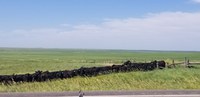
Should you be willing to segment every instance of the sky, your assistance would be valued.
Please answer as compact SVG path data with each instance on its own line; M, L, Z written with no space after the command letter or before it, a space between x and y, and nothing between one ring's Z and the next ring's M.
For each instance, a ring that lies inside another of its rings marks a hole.
M137 50L169 50L192 51L200 51L200 0L0 0L0 47L36 48L65 48L88 49L114 49Z

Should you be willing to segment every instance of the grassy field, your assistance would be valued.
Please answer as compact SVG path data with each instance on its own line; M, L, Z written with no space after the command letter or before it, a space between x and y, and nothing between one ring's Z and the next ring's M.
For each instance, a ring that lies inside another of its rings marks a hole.
M127 60L131 60L133 61L140 62L156 60L168 60L175 59L175 61L180 62L184 60L184 57L187 57L193 61L200 61L200 52L184 52L152 51L141 51L109 50L85 50L63 49L18 49L4 48L0 48L0 74L13 74L32 73L37 70L44 70L54 71L78 68L82 66L86 67L97 66L102 66L116 64L120 64ZM200 89L200 83L199 85L200 77L200 68L193 68L192 69L179 67L179 68L168 69L151 71L149 72L139 72L139 71L123 73L115 73L106 75L102 75L95 77L77 77L69 79L61 80L57 80L45 82L37 83L39 82L30 83L26 83L14 84L10 86L0 85L0 91L5 92L18 92L54 91L64 91L87 90L127 90L150 89Z

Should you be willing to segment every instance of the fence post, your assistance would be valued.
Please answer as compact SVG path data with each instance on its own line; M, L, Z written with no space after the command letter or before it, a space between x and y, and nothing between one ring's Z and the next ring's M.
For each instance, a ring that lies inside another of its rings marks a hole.
M189 58L188 60L186 56L184 62L185 67L188 67L189 63Z
M187 63L188 68L190 63L189 59L188 58Z
M172 64L174 68L175 66L174 59L172 59Z

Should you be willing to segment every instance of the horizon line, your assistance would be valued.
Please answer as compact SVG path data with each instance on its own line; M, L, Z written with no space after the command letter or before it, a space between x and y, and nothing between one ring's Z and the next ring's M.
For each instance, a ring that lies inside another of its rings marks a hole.
M117 49L113 49L109 48L111 49L107 48L59 48L45 47L0 47L0 49L52 49L53 51L53 49L68 50L106 50L121 51L145 51L149 52L147 51L151 52L149 51L162 52L200 52L200 50L167 50L153 49L119 49L115 48Z

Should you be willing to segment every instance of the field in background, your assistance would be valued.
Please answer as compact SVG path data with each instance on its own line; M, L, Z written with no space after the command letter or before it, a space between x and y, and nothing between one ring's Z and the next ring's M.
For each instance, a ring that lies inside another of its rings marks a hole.
M26 73L28 72L30 73L34 72L37 70L44 70L42 71L48 70L52 71L79 68L82 66L86 67L93 66L100 66L105 65L120 64L127 60L135 61L138 62L142 62L156 60L168 60L175 59L175 61L184 61L184 57L188 57L191 61L196 61L200 60L200 52L170 52L148 51L136 51L114 50L83 50L61 49L11 49L1 48L0 51L0 74Z
M192 61L200 62L200 52L184 52L152 51L137 51L113 50L84 50L62 49L18 49L4 48L0 48L0 74L13 74L32 73L38 70L44 70L54 71L78 68L82 67L101 66L116 64L120 64L127 60L130 60L138 62L142 62L156 60L165 60L170 61L171 59L175 59L175 62L184 62L184 57L188 57ZM38 83L39 82L31 83L26 83L16 84L9 86L4 85L0 85L0 91L8 92L9 91L20 92L29 91L56 91L83 90L121 90L144 89L199 89L200 87L199 80L200 82L200 69L198 65L197 68L191 68L193 69L185 68L177 68L161 70L157 70L148 72L141 72L137 71L135 72L121 73L117 73L105 75L101 75L96 77L77 77L70 79L50 81L46 82Z

